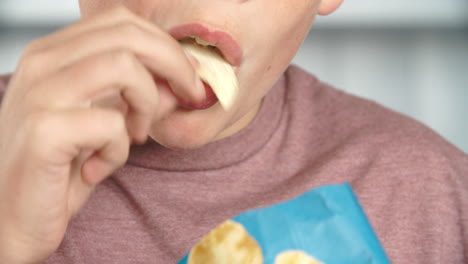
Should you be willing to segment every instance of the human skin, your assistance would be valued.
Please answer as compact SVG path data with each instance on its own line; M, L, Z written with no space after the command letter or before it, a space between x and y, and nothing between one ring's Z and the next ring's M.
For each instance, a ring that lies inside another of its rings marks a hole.
M80 0L81 15L85 18L90 17L118 3L126 6L135 13L166 31L178 25L189 23L200 23L212 29L224 31L231 35L238 43L242 50L242 62L238 69L239 95L232 109L226 111L218 104L205 110L187 111L181 108L176 109L165 118L153 123L149 135L157 142L168 147L189 149L201 146L209 142L229 136L241 130L253 119L261 104L262 99L284 71L294 56L304 39L317 12L324 14L330 13L339 5L341 1L299 0L278 1L258 0L215 1L183 0L168 1L162 0L144 0L140 1L126 0L108 0L104 1L86 0Z
M69 221L81 208L96 185L125 163L132 142L143 143L149 135L162 145L177 148L195 148L238 132L254 118L264 96L284 71L305 37L316 14L328 14L339 6L341 0L286 0L276 1L262 0L242 1L158 0L108 1L82 0L80 4L83 20L33 42L26 47L0 107L0 263L35 263L43 261L56 250L63 238ZM240 89L239 95L232 109L226 112L217 104L205 110L190 110L181 107L180 101L199 102L204 100L204 88L198 84L195 72L196 62L186 56L178 43L167 31L174 26L194 22L226 32L237 41L242 50L242 61L237 70ZM117 108L102 107L97 102L110 95L118 96L120 100ZM154 82L154 78L168 81L169 86Z

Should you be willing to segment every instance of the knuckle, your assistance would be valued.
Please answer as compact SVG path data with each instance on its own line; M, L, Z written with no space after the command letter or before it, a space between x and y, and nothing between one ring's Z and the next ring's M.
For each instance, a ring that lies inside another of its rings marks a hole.
M152 38L152 35L150 34L140 25L138 21L126 20L119 23L115 26L118 38L123 38L124 45L131 47L136 45L136 43L140 43L145 44L148 40Z
M121 133L122 131L126 131L126 124L124 116L120 113L121 112L111 110L107 110L102 112L103 114L101 118L100 122L113 131L116 131Z
M113 162L118 166L124 164L128 157L129 153L129 148L130 144L127 132L126 123L125 119L123 115L116 111L110 111L110 110L105 113L106 125L112 132L112 139L111 141L114 146L113 149L114 149Z
M36 39L32 41L24 48L23 54L27 55L35 52L40 49L40 48L42 45L42 39Z
M134 38L138 38L141 36L142 32L141 28L138 25L131 21L127 21L120 23L116 26L121 36L125 36L128 39L132 41L136 41L138 40Z
M30 111L41 106L40 102L44 100L43 94L41 90L43 89L35 87L33 88L27 86L25 89L22 99L26 109L30 110Z
M111 53L111 63L117 64L115 65L117 66L124 66L128 65L132 63L131 52L125 49L121 49L117 51Z
M19 63L19 68L21 72L26 76L24 77L29 77L34 78L35 76L39 76L43 70L45 65L46 65L46 59L44 54L36 52L32 52L22 57Z
M29 114L26 118L25 124L26 130L33 139L38 140L43 140L49 137L51 133L50 132L54 130L55 126L54 118L53 118L51 113L47 111L37 111Z
M123 165L127 161L129 154L129 144L127 143L125 144L120 144L122 145L121 150L117 153L119 153L116 158L115 163L119 166Z
M129 50L122 48L122 49L110 51L90 59L85 62L85 63L78 65L77 71L82 72L90 72L91 74L95 74L112 78L117 81L118 80L130 72L133 72L136 65L137 64L136 59L133 54Z
M134 71L138 66L138 62L137 60L131 51L124 49L111 53L111 61L110 63L115 66L115 69L122 71L120 72L115 73L120 75L123 72Z

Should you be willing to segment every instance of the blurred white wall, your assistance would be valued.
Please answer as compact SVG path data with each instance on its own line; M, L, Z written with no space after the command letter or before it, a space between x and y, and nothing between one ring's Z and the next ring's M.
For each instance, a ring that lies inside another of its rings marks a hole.
M338 28L319 29L312 30L303 46L295 57L294 62L312 72L322 80L350 93L376 101L385 106L413 117L431 127L451 142L468 153L468 29L439 29L365 28Z
M332 15L318 18L309 36L293 61L315 75L338 88L354 94L374 100L390 108L408 115L428 125L464 151L468 152L468 83L468 0L345 0L343 6ZM64 25L79 19L78 0L0 0L0 72L12 72L25 45L33 39L47 34Z
M345 0L343 5L337 13L324 19L318 19L317 26L350 26L354 25L367 26L415 26L415 25L428 27L433 26L456 26L467 25L468 21L468 0L394 0L390 1L382 0ZM0 0L0 23L12 25L47 25L64 24L78 19L79 15L78 0Z

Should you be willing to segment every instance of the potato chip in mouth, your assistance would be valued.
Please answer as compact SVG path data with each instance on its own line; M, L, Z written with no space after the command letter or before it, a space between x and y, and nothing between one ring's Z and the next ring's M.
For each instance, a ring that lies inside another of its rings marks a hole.
M191 40L185 40L181 42L182 47L187 53L191 55L199 62L199 66L196 71L200 78L211 86L222 107L227 111L232 107L237 96L238 90L238 84L236 76L232 66L225 60L217 49L213 47L201 45Z

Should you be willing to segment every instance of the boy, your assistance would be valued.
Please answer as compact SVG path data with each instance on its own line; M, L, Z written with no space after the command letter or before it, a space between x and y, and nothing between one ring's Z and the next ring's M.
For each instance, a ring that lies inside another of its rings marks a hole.
M329 14L341 4L341 0L280 0L184 1L80 0L83 21L29 44L13 76L4 78L3 89L9 88L0 107L0 263L175 263L207 232L223 221L243 211L284 201L318 186L333 183L350 182L391 261L395 263L466 263L468 254L468 175L468 159L466 155L423 126L373 103L339 92L299 69L287 66L305 37L316 14ZM208 100L209 91L196 76L197 60L183 52L177 40L193 37L215 44L235 70L240 90L233 107L228 111ZM95 103L111 95L118 97L117 107L100 106ZM148 134L151 139L143 145L130 147L131 143L144 143Z

